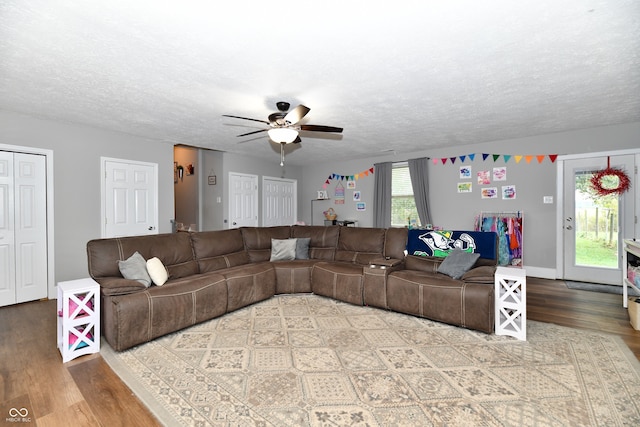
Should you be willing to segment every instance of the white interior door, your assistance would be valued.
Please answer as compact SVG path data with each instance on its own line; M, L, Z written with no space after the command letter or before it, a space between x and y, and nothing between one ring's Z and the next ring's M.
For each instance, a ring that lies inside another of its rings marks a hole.
M634 155L621 155L617 156L564 160L563 171L564 194L563 217L563 279L568 280L621 285L621 243L623 238L634 235L634 227L635 211L633 191L628 191L619 196L611 195L604 197L595 195L590 184L590 178L597 172L607 167L609 161L610 167L624 170L629 177L634 177Z
M0 306L17 303L15 280L15 239L14 216L14 183L13 160L13 153L10 152L0 151Z
M0 273L0 306L40 299L48 296L47 223L46 157L41 155L5 152L0 152L0 265L3 269Z
M157 164L102 158L102 166L104 179L103 192L103 237L107 238L125 236L157 234L158 213L157 202L158 198L157 175Z
M263 217L263 226L293 225L296 221L297 215L297 181L286 179L270 177L263 177L263 203L262 207Z
M231 172L229 174L229 228L236 228L246 226L259 226L258 213L258 176Z

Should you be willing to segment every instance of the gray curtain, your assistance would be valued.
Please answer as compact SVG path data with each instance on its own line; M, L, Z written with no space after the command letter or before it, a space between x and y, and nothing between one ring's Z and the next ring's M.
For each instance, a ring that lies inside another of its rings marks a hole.
M391 162L374 164L375 170L374 192L373 203L374 214L373 216L374 222L373 227L387 228L391 226L391 203L392 187L391 189L392 166Z
M429 205L428 163L428 158L408 159L408 164L414 196L416 206L420 220L421 225L424 226L432 223Z

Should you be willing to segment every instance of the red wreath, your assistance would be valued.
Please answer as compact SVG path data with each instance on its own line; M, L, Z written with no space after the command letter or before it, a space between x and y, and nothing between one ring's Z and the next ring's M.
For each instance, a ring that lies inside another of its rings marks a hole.
M590 181L593 188L599 196L606 196L610 194L621 194L627 191L630 187L630 178L624 171L610 167L610 160L608 157L607 164L607 168L593 175ZM602 179L608 176L614 176L618 178L618 186L615 188L607 188L603 186Z

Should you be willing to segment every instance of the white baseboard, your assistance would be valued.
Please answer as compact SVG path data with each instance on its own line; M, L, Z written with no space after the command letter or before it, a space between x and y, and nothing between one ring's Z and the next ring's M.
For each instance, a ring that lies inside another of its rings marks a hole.
M555 280L557 279L556 274L556 268L548 268L529 266L523 266L526 271L526 275L532 277Z

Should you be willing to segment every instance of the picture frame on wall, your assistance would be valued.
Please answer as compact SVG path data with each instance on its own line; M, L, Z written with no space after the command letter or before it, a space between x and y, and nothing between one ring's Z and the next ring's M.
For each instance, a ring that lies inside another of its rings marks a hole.
M216 185L217 181L216 175L212 175L208 176L208 185Z

